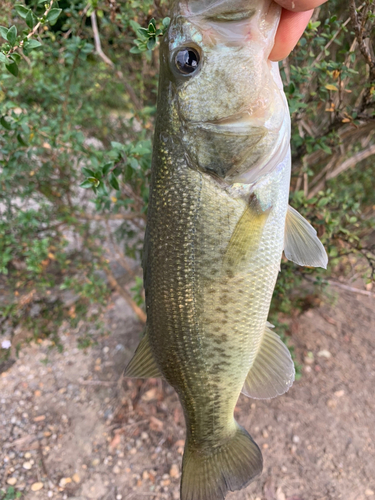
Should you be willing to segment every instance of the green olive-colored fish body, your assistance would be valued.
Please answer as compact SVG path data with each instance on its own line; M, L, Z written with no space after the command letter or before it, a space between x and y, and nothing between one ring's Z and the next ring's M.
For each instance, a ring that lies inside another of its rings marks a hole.
M267 60L280 14L279 8L269 0L191 0L176 5L169 30L161 46L161 71L148 220L145 243L144 270L147 316L147 331L126 373L130 376L162 376L177 390L184 412L187 429L181 489L181 500L216 500L225 498L226 492L243 488L263 469L261 452L248 433L235 422L233 412L241 390L252 398L270 398L285 393L294 381L294 366L288 350L266 321L283 251L289 258L300 264L323 265L326 257L312 227L288 206L290 174L289 117L276 66Z

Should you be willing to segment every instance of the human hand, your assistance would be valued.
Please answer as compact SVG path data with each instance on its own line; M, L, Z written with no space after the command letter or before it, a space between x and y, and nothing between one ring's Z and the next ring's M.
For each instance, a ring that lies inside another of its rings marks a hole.
M273 61L279 61L287 57L293 49L302 35L312 15L314 9L327 1L327 0L276 0L274 1L283 7L280 23L276 36L274 47L270 55L270 59Z

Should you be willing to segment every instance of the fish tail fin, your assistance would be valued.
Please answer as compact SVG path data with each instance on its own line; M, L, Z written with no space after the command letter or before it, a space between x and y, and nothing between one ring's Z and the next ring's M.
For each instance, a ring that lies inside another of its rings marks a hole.
M189 440L187 440L183 459L181 486L181 500L219 500L224 499L228 491L235 491L246 487L262 471L263 461L260 449L245 429L236 424L237 428L233 437L209 452L189 445Z

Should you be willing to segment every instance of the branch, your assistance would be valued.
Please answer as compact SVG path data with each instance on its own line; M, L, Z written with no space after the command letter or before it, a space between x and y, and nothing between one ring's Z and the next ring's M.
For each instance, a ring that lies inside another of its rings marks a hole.
M318 183L314 188L309 194L308 197L309 199L315 196L320 190L324 188L325 182L336 177L345 171L355 166L362 161L375 154L375 145L373 145L368 148L364 150L359 152L350 158L349 158L337 167L332 171L327 173L325 179ZM329 165L332 166L330 161Z
M95 11L93 11L91 15L91 22L93 31L95 46L96 53L101 57L104 62L109 65L113 68L115 66L113 62L105 55L102 49L101 44L100 38Z
M79 214L77 217L81 219L97 221L120 220L130 220L137 219L142 218L140 219L147 220L145 215L146 214L134 212L136 213L118 214L99 215L85 214Z
M146 323L147 317L145 313L134 301L129 293L119 284L111 270L107 267L105 270L108 280L110 284L125 300L130 306L138 317L140 321L144 324Z

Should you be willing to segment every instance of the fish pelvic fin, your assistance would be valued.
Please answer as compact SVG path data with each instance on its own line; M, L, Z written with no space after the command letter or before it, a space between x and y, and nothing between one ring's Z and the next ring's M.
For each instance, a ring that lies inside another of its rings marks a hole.
M284 253L287 259L301 266L320 267L327 269L328 257L323 245L318 238L316 230L294 209L289 206L286 219Z
M245 209L234 230L225 252L224 259L224 268L238 271L247 264L250 258L257 250L259 246L263 232L264 227L272 207L263 210L255 194L252 194L248 204Z
M181 500L224 500L228 491L235 491L244 488L262 472L263 462L261 451L246 430L237 424L234 436L215 448L207 451L197 447L192 447L187 439L183 460L181 486Z
M137 378L152 378L163 377L158 367L151 349L147 326L145 332L138 346L135 353L132 358L124 372L124 376L128 377Z
M286 393L293 384L295 377L295 369L293 360L288 349L277 334L271 329L272 325L267 323L261 343L253 364L248 374L243 387L242 393L247 396L256 399L270 399Z

